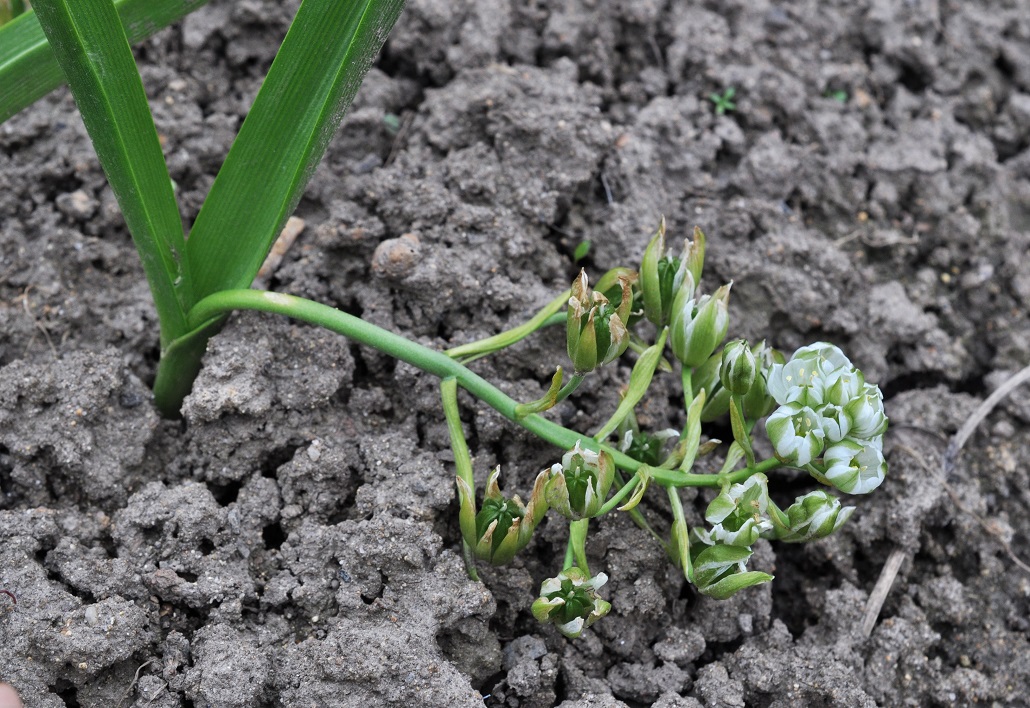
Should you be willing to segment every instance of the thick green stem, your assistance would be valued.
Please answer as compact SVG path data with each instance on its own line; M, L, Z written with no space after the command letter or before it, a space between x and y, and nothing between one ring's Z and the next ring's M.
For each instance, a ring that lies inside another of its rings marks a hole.
M433 350L332 307L294 296L257 290L239 289L219 292L204 298L189 312L188 325L195 330L235 310L254 310L280 314L323 327L382 352L441 378L454 377L460 386L508 419L557 447L568 450L573 448L578 440L584 449L609 452L618 467L634 474L640 466L640 462L609 446L601 445L588 436L566 428L535 414L520 419L516 416L517 402L481 377L443 353ZM719 487L725 478L717 475L686 475L679 471L654 468L652 474L655 481L665 485ZM753 469L740 470L730 475L731 481L741 481L757 471L766 471L782 464L773 458L759 464Z

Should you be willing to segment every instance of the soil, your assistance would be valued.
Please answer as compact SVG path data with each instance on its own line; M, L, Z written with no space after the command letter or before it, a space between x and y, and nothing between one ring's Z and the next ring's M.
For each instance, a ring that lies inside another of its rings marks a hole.
M32 707L495 706L632 707L1030 705L1030 576L1018 563L1030 559L1030 409L1019 390L991 414L948 472L941 462L947 439L1030 353L1030 8L1023 2L754 1L411 0L298 208L300 236L268 279L269 287L327 302L433 347L447 348L521 323L567 285L582 264L594 277L613 265L635 265L661 214L677 240L698 223L709 236L705 288L733 279L731 333L789 350L820 339L835 342L884 390L892 427L885 440L890 476L836 536L805 546L759 543L754 564L777 579L722 603L697 595L645 534L619 514L594 523L588 548L592 565L607 572L613 612L574 642L537 623L527 611L541 581L558 570L568 528L550 518L514 564L468 579L461 558L450 450L435 379L334 335L267 315L237 316L214 338L181 420L161 420L149 394L157 357L156 316L131 242L69 95L63 88L0 127L0 584L0 660L0 673ZM137 54L186 223L191 223L298 2L215 1L138 47ZM525 493L537 472L560 454L465 396L461 400L479 479L501 463L504 487ZM564 356L564 333L551 329L473 367L518 399L536 398ZM607 418L632 360L597 373L551 416L584 432ZM682 423L680 384L670 381L642 404L641 422L656 429ZM861 629L873 589L891 556L902 561L869 637ZM655 494L643 511L662 530L669 524L669 507ZM789 499L806 488L805 480L782 474L772 488ZM699 524L709 492L686 494L688 519ZM709 95L734 87L736 108L719 115ZM580 264L572 256L583 240L593 245Z

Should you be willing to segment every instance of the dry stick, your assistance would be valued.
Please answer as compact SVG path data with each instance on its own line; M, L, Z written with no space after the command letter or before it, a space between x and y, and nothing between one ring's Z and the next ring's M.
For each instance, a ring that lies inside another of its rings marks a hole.
M1029 574L1030 567L1018 557L1000 531L964 505L947 480L954 468L959 452L977 427L996 406L1016 388L1030 379L1030 365L1009 379L984 401L966 421L949 442L942 460L942 471L938 473L927 465L922 456L907 446L899 444L897 448L907 453L922 466L927 473L937 478L951 499L956 508L975 519L986 532L997 540L1014 564ZM862 634L866 639L870 636L886 598L907 554L902 549L895 549L889 557L867 603L861 628Z
M1001 400L1006 397L1017 387L1030 380L1030 366L1027 366L1009 379L985 400L954 436L948 446L943 458L941 481L956 507L973 517L986 532L995 537L1015 564L1029 574L1030 566L1018 557L1000 531L962 504L957 495L946 481L953 470L959 453L976 428Z
M871 634L883 605L901 567L908 554L903 549L895 549L890 554L882 570L879 578L866 604L861 630L862 636L868 638Z
M1006 397L1017 387L1030 379L1030 365L1013 376L1003 384L983 402L953 437L945 453L943 464L945 477L950 476L959 452L976 428L1001 400Z

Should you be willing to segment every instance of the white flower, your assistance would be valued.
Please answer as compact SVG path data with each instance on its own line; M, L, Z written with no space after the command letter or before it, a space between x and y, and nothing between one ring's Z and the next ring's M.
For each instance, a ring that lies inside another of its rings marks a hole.
M888 420L883 409L882 393L876 385L867 384L863 386L856 396L844 407L852 423L850 434L853 438L864 440L872 440L882 435L887 428Z
M835 444L827 449L823 458L822 473L828 482L841 491L850 494L865 494L877 488L883 481L888 468L882 453L882 439L864 442L848 439Z
M778 457L794 465L802 466L819 457L823 449L825 434L822 424L822 417L811 408L795 402L780 406L766 421L766 431Z

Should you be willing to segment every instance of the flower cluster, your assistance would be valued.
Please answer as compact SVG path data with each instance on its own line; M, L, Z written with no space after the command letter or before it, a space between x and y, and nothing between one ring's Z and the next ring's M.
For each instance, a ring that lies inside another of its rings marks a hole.
M815 478L846 493L865 494L879 486L887 472L882 450L882 440L888 421L883 409L882 394L876 385L866 383L862 374L835 345L819 342L798 350L786 364L772 366L768 380L768 392L780 406L767 418L766 429L778 457L789 464L809 470Z

